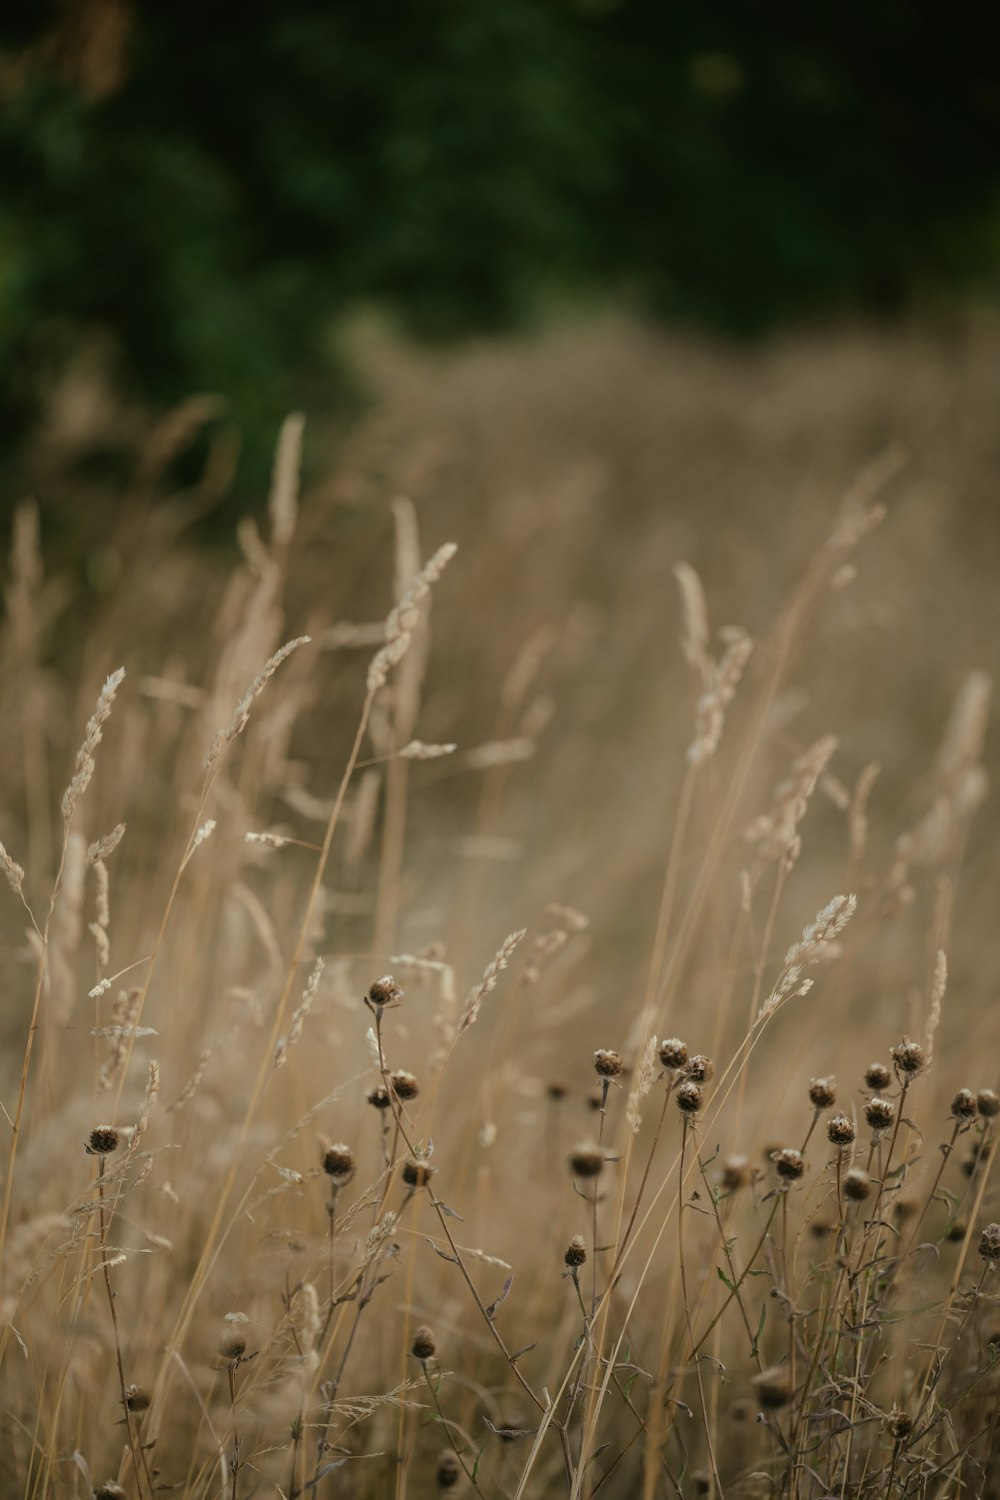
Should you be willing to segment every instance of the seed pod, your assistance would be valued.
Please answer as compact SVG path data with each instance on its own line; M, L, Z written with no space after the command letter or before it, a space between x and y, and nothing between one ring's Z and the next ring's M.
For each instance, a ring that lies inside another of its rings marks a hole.
M597 1176L602 1172L604 1165L604 1155L602 1149L593 1143L584 1141L577 1144L573 1149L569 1157L569 1165L573 1175L583 1178L592 1178Z
M827 1133L829 1141L833 1144L842 1147L850 1144L855 1140L856 1132L853 1120L845 1114L839 1113L830 1117L827 1123Z
M891 1074L889 1069L883 1062L873 1062L867 1067L864 1075L865 1081L869 1088L877 1091L888 1086L891 1080Z
M102 1156L110 1155L118 1150L120 1142L120 1132L112 1126L105 1125L96 1127L92 1130L85 1147L88 1154Z
M564 1262L568 1267L576 1268L584 1264L588 1258L584 1240L582 1235L577 1234L573 1236L564 1254Z
M977 1106L980 1115L985 1118L995 1117L1000 1111L1000 1096L993 1089L981 1089L977 1096Z
M378 1085L369 1090L366 1096L368 1104L380 1111L391 1109L391 1097L384 1085Z
M703 1097L701 1089L696 1082L689 1079L681 1083L676 1090L675 1097L677 1105L681 1112L688 1115L693 1115L699 1112L703 1104Z
M968 1088L959 1089L952 1102L951 1109L952 1116L957 1119L967 1119L975 1116L977 1111L977 1102L976 1095Z
M803 1176L805 1169L805 1161L800 1151L794 1148L784 1148L777 1153L775 1160L776 1171L780 1177L790 1181L799 1179Z
M875 1130L884 1130L891 1125L895 1116L895 1104L889 1100L876 1096L869 1100L865 1108L865 1114L868 1124Z
M831 1107L836 1101L836 1091L835 1082L832 1077L812 1079L809 1090L809 1098L813 1105L818 1109Z
M414 1074L406 1070L396 1070L389 1075L389 1082L393 1092L400 1101L408 1102L418 1097L419 1093L419 1084Z
M990 1223L983 1229L980 1241L979 1250L981 1257L989 1263L992 1268L1000 1257L1000 1223Z
M690 1058L685 1068L685 1073L688 1079L698 1084L702 1084L710 1081L715 1074L715 1065L710 1057L700 1054Z
M390 1004L395 1004L402 1000L404 993L402 989L395 981L393 975L385 975L372 983L365 998L370 1005L379 1009Z
M684 1042L676 1038L661 1041L658 1053L660 1063L665 1068L672 1070L682 1068L686 1065L688 1058L688 1048Z
M326 1148L322 1158L322 1169L338 1187L350 1180L355 1170L355 1157L350 1147L342 1143L338 1143Z
M722 1173L722 1185L727 1192L735 1192L749 1184L752 1179L752 1167L748 1158L741 1155L732 1155L724 1162Z
M402 1177L405 1184L413 1189L427 1186L436 1169L427 1161L408 1158L404 1163L402 1169Z
M622 1073L624 1065L623 1060L618 1052L608 1049L599 1049L594 1052L594 1067L599 1077L611 1079L617 1077Z
M843 1180L843 1190L845 1197L855 1201L863 1201L871 1195L872 1189L872 1182L868 1175L860 1169L852 1169L845 1176Z
M414 1357L421 1361L425 1361L433 1356L436 1351L436 1341L432 1329L427 1325L421 1325L416 1329L413 1339L411 1350Z
M920 1044L904 1036L891 1050L891 1056L896 1067L899 1072L909 1077L915 1076L926 1067L926 1057L923 1049Z
M219 1340L219 1355L228 1362L237 1362L241 1360L246 1352L247 1342L246 1337L238 1327L225 1326Z
M886 1418L886 1426L889 1433L895 1441L901 1441L909 1435L913 1428L913 1420L906 1412L897 1406L894 1406Z

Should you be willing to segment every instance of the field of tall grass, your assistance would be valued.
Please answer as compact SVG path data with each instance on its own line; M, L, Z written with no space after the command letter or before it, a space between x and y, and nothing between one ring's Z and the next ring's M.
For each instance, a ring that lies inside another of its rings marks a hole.
M946 1497L1000 1495L1000 1202L993 1182L998 1123L996 827L987 774L991 672L997 641L996 330L981 324L950 336L849 331L740 356L612 325L437 359L366 345L374 407L350 438L286 420L266 509L241 523L234 555L195 546L191 530L225 485L232 439L219 427L199 478L178 482L176 460L218 408L199 397L135 439L128 489L114 496L59 471L57 429L39 483L78 505L76 566L48 562L46 492L17 509L4 574L0 931L5 959L0 1321L1 1491L12 1496L423 1497L447 1491L491 1497Z

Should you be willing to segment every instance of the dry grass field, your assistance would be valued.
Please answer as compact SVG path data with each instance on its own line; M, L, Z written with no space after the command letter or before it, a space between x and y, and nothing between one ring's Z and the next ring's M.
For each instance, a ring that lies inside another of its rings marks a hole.
M0 1485L9 1496L424 1497L446 1490L492 1498L1000 1496L996 1003L1000 968L988 720L1000 625L998 501L1000 329L980 322L935 332L837 331L740 355L611 323L439 357L408 354L369 331L359 343L373 402L351 435L285 423L265 518L241 524L236 556L196 548L190 529L223 485L230 451L221 430L199 481L177 489L172 461L212 409L198 400L134 440L134 482L122 497L79 485L80 568L50 568L45 508L25 501L6 546L0 732L4 1011Z

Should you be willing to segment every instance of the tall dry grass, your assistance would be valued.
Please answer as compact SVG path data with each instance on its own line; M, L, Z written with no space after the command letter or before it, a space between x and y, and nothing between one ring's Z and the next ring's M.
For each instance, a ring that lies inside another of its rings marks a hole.
M995 536L974 502L991 432L958 399L992 346L981 333L957 355L850 335L810 361L799 347L746 367L705 350L661 351L635 333L609 330L528 352L481 351L433 374L379 353L382 407L300 504L301 422L284 426L265 521L242 523L237 567L197 555L184 540L197 491L154 505L174 446L208 411L196 404L151 435L117 534L94 547L105 589L66 673L48 647L72 603L65 580L48 575L34 506L20 510L10 543L3 650L7 1160L2 1211L4 1483L10 1494L421 1495L451 1488L488 1495L995 1495L996 1068L988 749L990 600L979 573ZM948 442L926 422L943 399L958 413Z

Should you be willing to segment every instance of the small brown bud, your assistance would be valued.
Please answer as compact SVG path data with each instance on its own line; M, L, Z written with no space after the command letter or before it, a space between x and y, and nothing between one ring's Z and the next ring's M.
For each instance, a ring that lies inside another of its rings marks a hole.
M385 975L372 983L365 997L370 1006L378 1008L398 1003L402 1000L404 993L402 989L395 981L393 975Z
M913 1420L906 1412L897 1406L894 1406L886 1418L886 1426L889 1433L894 1440L901 1441L907 1437L913 1429Z
M600 1147L590 1142L580 1142L573 1149L569 1157L569 1165L573 1175L583 1178L590 1178L598 1176L602 1171L605 1163L603 1151Z
M831 1076L811 1080L809 1091L809 1098L816 1109L830 1108L836 1101L836 1092L835 1081Z
M440 1489L449 1489L455 1486L460 1476L461 1470L457 1457L451 1449L445 1449L439 1457L437 1471L437 1484Z
M867 1067L864 1075L867 1086L876 1091L887 1087L891 1080L891 1074L889 1069L884 1063L874 1062Z
M759 1406L770 1409L776 1409L787 1405L791 1397L791 1385L787 1371L779 1366L766 1370L754 1377L753 1383L756 1387Z
M977 1102L976 1095L968 1088L959 1089L952 1102L951 1109L952 1116L957 1119L967 1119L975 1116L977 1109Z
M800 1151L794 1148L782 1148L775 1157L775 1165L778 1175L787 1180L798 1180L803 1176L805 1169L805 1161Z
M582 1235L577 1234L573 1236L564 1254L564 1262L568 1267L575 1268L584 1264L588 1258L584 1240Z
M225 1360L231 1362L239 1362L245 1354L247 1345L247 1340L240 1327L227 1325L223 1330L219 1340L219 1354Z
M151 1395L145 1388L135 1384L131 1384L125 1388L125 1404L131 1413L141 1413L148 1409L151 1403Z
M622 1073L624 1066L622 1058L618 1052L608 1049L599 1049L594 1052L594 1066L599 1077L611 1079L617 1077Z
M377 1110L382 1111L391 1108L391 1097L384 1085L377 1085L368 1091L366 1098L368 1103Z
M752 1167L748 1158L741 1155L733 1155L726 1160L723 1166L721 1179L723 1188L729 1192L734 1192L748 1185L752 1179Z
M924 1050L920 1044L904 1036L891 1050L891 1055L896 1068L901 1073L912 1078L926 1067L926 1059Z
M414 1334L411 1351L414 1357L422 1362L431 1358L436 1352L436 1341L432 1329L427 1325L421 1325L416 1330Z
M333 1181L338 1186L348 1182L355 1172L355 1157L350 1147L342 1143L337 1143L325 1149L322 1159L322 1169Z
M994 1090L986 1088L980 1090L977 1096L977 1106L980 1115L985 1118L995 1117L1000 1111L1000 1096Z
M850 1144L855 1140L856 1132L853 1120L844 1113L839 1113L830 1117L827 1123L827 1133L829 1141L833 1144L842 1147Z
M709 1082L715 1074L715 1065L710 1057L700 1054L690 1058L685 1068L685 1073L688 1079L698 1084Z
M402 1177L405 1184L412 1188L426 1187L429 1183L432 1176L436 1170L428 1161L409 1158L404 1163L402 1169Z
M110 1155L118 1150L120 1142L120 1132L114 1127L108 1125L95 1127L91 1132L85 1147L88 1154L102 1156Z
M696 1082L689 1079L681 1083L676 1090L675 1097L677 1105L681 1112L687 1115L697 1114L703 1106L703 1099L702 1090Z
M872 1183L867 1173L859 1169L852 1169L845 1176L843 1180L843 1190L845 1197L854 1201L863 1201L871 1195L872 1189Z
M895 1116L895 1103L882 1097L876 1096L869 1100L865 1108L866 1120L873 1130L884 1130L892 1124Z
M408 1102L419 1097L419 1084L414 1074L406 1070L396 1070L389 1075L389 1082L393 1092L400 1101Z
M688 1048L684 1042L676 1038L672 1038L660 1042L658 1054L661 1065L668 1069L677 1069L682 1068L686 1065L688 1058Z
M992 1267L1000 1257L1000 1223L990 1223L984 1229L981 1236L979 1247L979 1253Z

